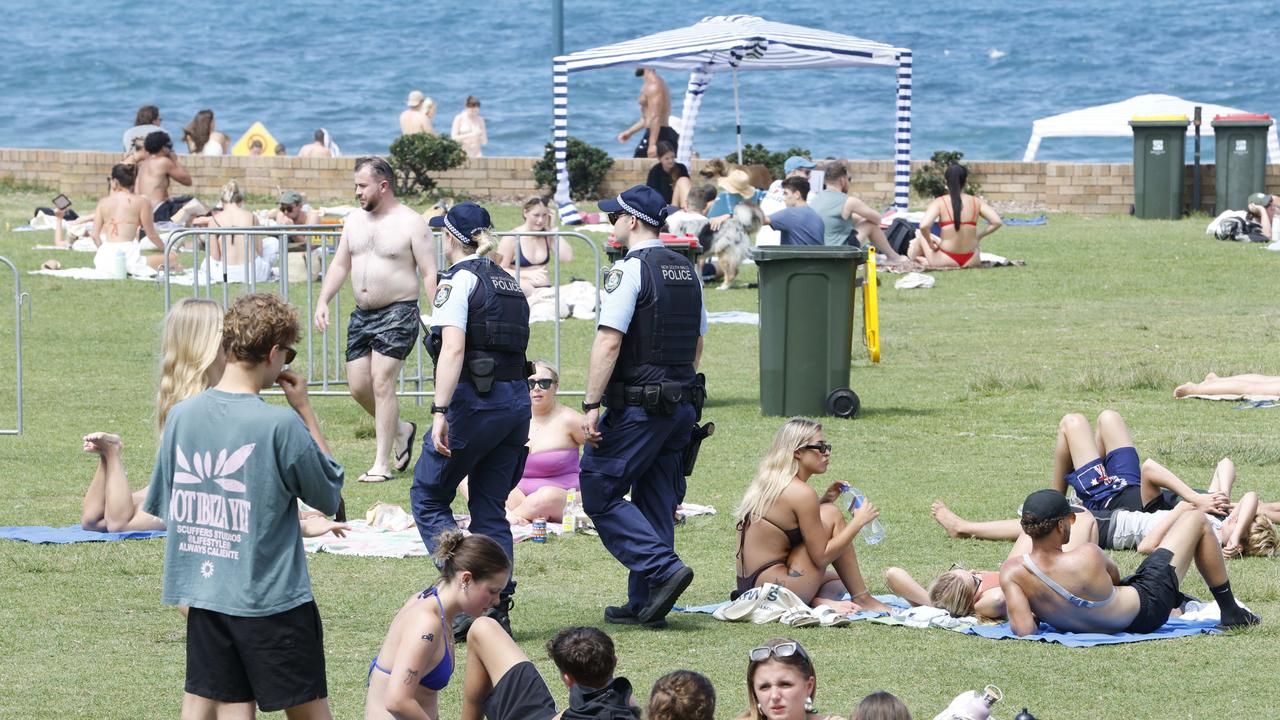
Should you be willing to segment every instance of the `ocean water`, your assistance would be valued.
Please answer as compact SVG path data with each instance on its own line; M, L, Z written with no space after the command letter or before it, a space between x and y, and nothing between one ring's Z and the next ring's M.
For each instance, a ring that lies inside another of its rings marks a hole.
M410 89L420 89L438 102L437 129L447 131L465 96L477 95L489 126L488 155L538 155L551 135L551 24L549 0L348 4L331 0L181 4L109 0L2 0L10 26L0 44L0 146L116 150L139 104L158 104L165 128L174 134L201 108L213 108L220 128L234 139L258 119L293 153L323 125L348 154L383 152L398 133L397 118ZM690 24L707 15L742 13L841 32L914 50L913 158L926 158L936 149L959 149L970 159L1021 159L1035 118L1154 91L1261 112L1280 112L1280 85L1266 38L1280 29L1280 2L1079 0L1042 6L1010 0L832 2L708 2L565 0L565 51L570 52ZM800 145L820 156L887 158L892 157L894 70L880 68L739 73L744 141L777 150ZM637 118L638 81L627 68L578 73L570 77L570 133L618 155L631 155L614 137ZM695 144L705 158L735 149L731 80L724 74L714 81L702 106ZM1128 138L1045 139L1040 159L1127 162L1132 148ZM687 76L665 73L678 114Z

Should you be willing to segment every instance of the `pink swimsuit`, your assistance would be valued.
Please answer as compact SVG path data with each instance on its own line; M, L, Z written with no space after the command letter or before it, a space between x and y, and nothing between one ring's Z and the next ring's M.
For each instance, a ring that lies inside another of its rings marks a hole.
M544 487L556 487L566 490L579 488L579 452L577 447L529 453L522 477L517 487L526 496Z

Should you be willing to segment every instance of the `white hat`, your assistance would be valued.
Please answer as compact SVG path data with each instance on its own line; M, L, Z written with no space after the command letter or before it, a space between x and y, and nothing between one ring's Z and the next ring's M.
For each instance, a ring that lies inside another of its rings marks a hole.
M417 107L424 101L425 97L421 91L417 90L414 90L409 93L406 103L408 107Z

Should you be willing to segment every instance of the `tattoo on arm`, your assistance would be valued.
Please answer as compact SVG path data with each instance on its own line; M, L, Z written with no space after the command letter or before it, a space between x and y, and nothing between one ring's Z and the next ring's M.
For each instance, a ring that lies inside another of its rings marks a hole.
M412 685L416 683L419 672L414 669L406 669L406 676L403 682L404 685Z
M421 636L421 640L428 643L434 642L434 633L427 633Z
M796 578L804 576L804 571L794 570L795 569L788 571L788 576L791 577Z

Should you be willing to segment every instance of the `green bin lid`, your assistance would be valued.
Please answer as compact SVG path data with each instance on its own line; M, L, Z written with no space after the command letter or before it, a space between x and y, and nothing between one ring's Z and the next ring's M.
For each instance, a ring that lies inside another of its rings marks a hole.
M865 260L865 254L861 249L848 246L781 245L777 246L759 246L751 249L751 255L756 262L765 262L779 260L809 260L813 259L860 262Z

